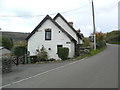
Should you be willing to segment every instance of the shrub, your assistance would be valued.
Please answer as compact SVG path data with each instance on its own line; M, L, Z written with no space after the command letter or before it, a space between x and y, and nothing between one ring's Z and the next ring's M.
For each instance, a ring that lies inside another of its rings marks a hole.
M61 47L59 47L58 50L58 54L59 58L63 59L61 60L66 60L68 57L69 52L69 48Z
M90 45L90 43L89 38L84 38L84 43L81 45L84 47L86 47Z
M51 59L48 59L48 61L55 61L57 60L53 58L49 58Z
M44 61L48 60L48 54L45 49L43 45L42 47L38 53L37 58L38 61Z
M104 41L98 41L96 45L97 49L99 49L106 46L106 42Z
M27 50L25 46L17 46L16 48L15 46L13 53L14 51L14 55L16 55L18 57L23 56L26 52Z
M9 56L3 56L2 59L2 73L7 73L12 71L12 58Z
M25 55L27 51L26 46L16 46L13 51L14 55L17 57L17 60L16 65L20 64L18 63L18 59L19 57Z

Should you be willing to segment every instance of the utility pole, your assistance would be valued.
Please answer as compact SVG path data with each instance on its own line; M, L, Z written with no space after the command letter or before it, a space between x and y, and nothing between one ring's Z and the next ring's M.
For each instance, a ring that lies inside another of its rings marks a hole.
M96 31L95 24L95 20L94 9L94 5L93 0L92 1L92 10L93 22L93 31L94 43L94 50L96 50Z

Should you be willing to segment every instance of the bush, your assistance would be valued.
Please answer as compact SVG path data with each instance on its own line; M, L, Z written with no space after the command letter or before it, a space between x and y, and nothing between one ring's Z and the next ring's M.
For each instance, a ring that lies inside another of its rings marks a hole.
M59 47L58 50L58 54L59 58L63 59L61 60L66 60L68 57L69 52L69 48L61 47Z
M12 58L9 56L3 56L2 59L2 73L7 73L12 71Z
M14 51L14 55L16 55L18 57L23 56L27 51L27 50L25 46L17 46L16 48L15 46L13 53Z
M43 46L38 53L37 58L38 61L44 61L48 60L48 54Z
M117 31L113 31L106 34L106 42L112 44L119 44L120 38L120 30L115 30Z
M104 41L98 41L96 45L97 49L99 49L106 46L106 42Z
M90 45L90 43L89 38L84 38L84 43L81 45L84 47L86 47Z

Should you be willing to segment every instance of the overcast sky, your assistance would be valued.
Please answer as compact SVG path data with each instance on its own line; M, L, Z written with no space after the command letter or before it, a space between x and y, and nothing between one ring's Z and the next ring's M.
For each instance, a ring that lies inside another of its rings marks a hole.
M24 32L31 32L41 21L47 14L51 16L53 18L57 13L61 13L66 19L68 21L73 21L75 30L80 29L84 36L88 36L93 32L92 25L92 15L91 4L91 0L0 0L0 28L4 31ZM118 1L120 1L120 0L93 0L94 2L95 11L95 15L96 27L97 31L101 31L105 33L113 30L117 30L118 28Z

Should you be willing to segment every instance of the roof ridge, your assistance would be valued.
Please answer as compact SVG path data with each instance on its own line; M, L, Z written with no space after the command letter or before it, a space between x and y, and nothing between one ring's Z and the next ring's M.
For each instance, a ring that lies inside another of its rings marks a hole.
M46 16L35 28L26 39L27 40L36 32L38 28L40 28L43 23L48 19L49 19L60 29L72 40L76 41L73 37L64 30L57 22L48 15L46 15Z

